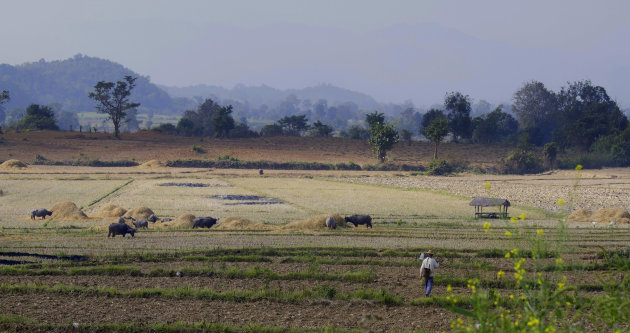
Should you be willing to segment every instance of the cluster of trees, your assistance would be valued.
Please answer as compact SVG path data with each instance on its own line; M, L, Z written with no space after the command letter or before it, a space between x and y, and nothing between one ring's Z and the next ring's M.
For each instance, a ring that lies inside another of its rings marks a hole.
M561 152L567 149L606 155L618 165L627 165L630 161L630 131L627 118L614 100L610 98L603 87L593 85L589 80L570 83L558 92L554 92L546 88L541 82L533 81L527 83L514 94L514 102L513 109L519 120L519 130L534 144L540 146L553 142Z

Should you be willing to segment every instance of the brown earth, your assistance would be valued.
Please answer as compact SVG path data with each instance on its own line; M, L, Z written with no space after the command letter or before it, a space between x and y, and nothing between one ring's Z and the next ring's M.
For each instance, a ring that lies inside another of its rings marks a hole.
M371 153L366 140L353 140L338 138L277 137L245 139L226 139L194 138L166 135L151 131L140 131L136 133L122 134L122 139L118 140L105 133L84 133L53 131L36 131L19 133L8 131L3 134L4 144L0 145L0 160L17 159L30 163L35 161L38 154L49 160L60 161L69 161L99 159L103 161L134 160L140 163L149 162L142 167L159 167L159 163L169 160L186 159L214 159L221 155L227 155L246 161L255 161L290 162L295 161L333 163L346 163L352 161L361 165L378 163ZM442 143L440 147L440 157L453 161L467 161L471 164L484 167L496 165L512 148L503 146ZM433 145L426 142L414 142L410 145L398 144L388 155L388 160L395 164L427 165L433 156ZM201 154L191 150L193 145L200 147L207 153Z

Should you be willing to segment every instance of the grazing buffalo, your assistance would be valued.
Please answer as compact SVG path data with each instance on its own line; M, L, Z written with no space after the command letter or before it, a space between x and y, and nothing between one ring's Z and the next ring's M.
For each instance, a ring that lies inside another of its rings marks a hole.
M331 230L336 228L336 222L334 218L332 217L328 217L325 222L326 222L326 224L327 228Z
M47 209L37 209L33 211L32 210L31 219L35 220L36 217L40 217L44 220L46 216L50 216L52 215L52 211L48 211Z
M148 221L146 219L142 219L142 218L135 221L133 223L136 228L137 229L144 228L148 228Z
M153 214L152 214L147 218L148 222L156 223L154 222L156 222L158 218Z
M109 225L109 229L108 238L111 236L114 237L117 235L122 235L124 238L127 233L131 234L132 237L135 237L135 233L136 229L134 229L127 225L123 223L113 223Z
M355 227L358 227L358 225L366 225L367 228L372 228L371 217L368 215L356 215L356 214L349 217L345 217L345 221L354 224Z
M193 220L194 224L193 223L193 228L211 228L215 223L216 225L217 220L211 217L203 217L201 218L196 218Z

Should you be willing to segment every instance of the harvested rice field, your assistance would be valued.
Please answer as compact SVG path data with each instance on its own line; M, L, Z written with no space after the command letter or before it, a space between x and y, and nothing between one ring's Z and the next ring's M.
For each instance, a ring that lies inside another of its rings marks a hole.
M0 331L48 332L191 331L230 332L428 332L482 330L482 326L543 332L551 326L558 331L627 331L629 308L630 226L621 221L613 227L609 221L563 221L573 210L609 208L626 211L630 205L625 193L630 190L630 171L611 169L588 173L560 172L533 176L461 175L450 177L428 177L406 172L312 171L244 170L167 168L159 165L152 168L125 167L109 168L38 166L0 171ZM469 201L475 195L505 197L513 204L509 208L510 219L474 219ZM146 218L151 211L159 219L133 236L107 238L107 227L123 214ZM420 254L430 249L436 254L435 288L427 298L420 275ZM343 217L355 214L370 214L374 228L345 223ZM217 225L209 229L192 228L192 217L217 217ZM32 209L58 207L51 217L31 219ZM324 222L329 215L334 217L338 228L329 231Z

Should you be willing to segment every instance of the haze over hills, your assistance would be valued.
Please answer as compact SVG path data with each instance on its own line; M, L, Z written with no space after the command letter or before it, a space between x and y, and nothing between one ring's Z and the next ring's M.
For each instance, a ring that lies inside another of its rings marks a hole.
M97 82L102 80L115 82L127 75L138 77L131 99L140 103L139 113L173 114L178 115L187 110L193 109L202 101L207 98L239 104L245 104L255 108L265 105L270 109L280 105L289 95L294 95L300 100L309 100L314 103L320 100L325 100L329 106L350 102L365 110L373 110L379 108L379 103L370 96L360 93L326 84L300 89L280 90L268 86L250 87L238 85L230 89L217 86L200 85L184 88L161 86L152 83L149 76L143 76L120 64L107 60L78 54L71 58L63 60L49 61L42 60L15 66L4 64L0 65L0 90L9 90L11 99L4 107L6 111L15 108L25 108L32 103L45 105L56 104L66 111L79 112L93 112L95 103L87 97Z

